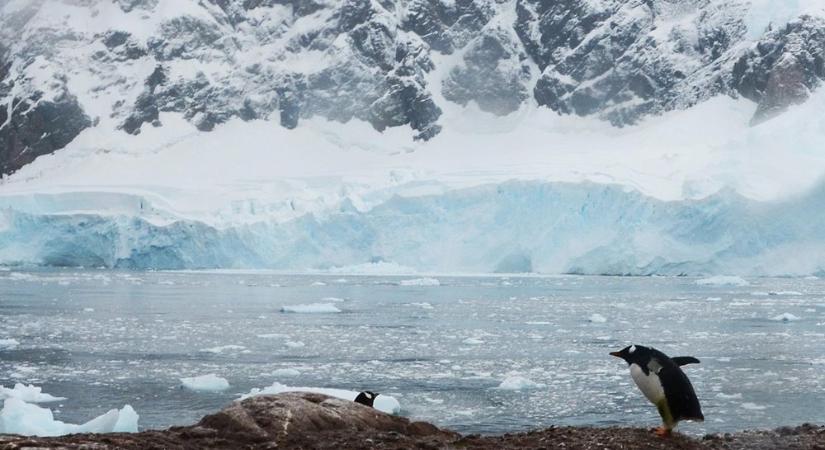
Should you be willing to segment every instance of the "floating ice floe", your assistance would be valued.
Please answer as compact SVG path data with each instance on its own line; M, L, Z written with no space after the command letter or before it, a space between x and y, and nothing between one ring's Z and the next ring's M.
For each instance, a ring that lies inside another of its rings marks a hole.
M509 376L500 383L497 389L504 390L523 390L544 388L545 384L535 382L527 378L518 375Z
M66 398L53 396L42 392L42 387L18 383L12 388L6 388L0 385L0 399L4 400L6 399L15 398L28 403L45 403L66 400Z
M800 296L804 295L802 292L789 290L784 291L770 292L770 295L787 296Z
M754 411L764 410L768 407L749 402L745 402L747 403L742 403L740 406L744 409Z
M0 350L8 350L13 349L19 346L19 341L18 341L14 339L0 339Z
M299 370L288 368L284 368L282 369L276 369L269 374L276 377L292 377L301 375Z
M284 313L341 313L340 309L330 303L313 303L309 304L303 304L283 306L280 311Z
M434 309L433 305L428 302L415 302L408 305L418 307L420 308L430 310Z
M743 398L741 393L727 394L721 392L716 394L716 397L722 399L739 399Z
M345 299L337 297L325 297L321 299L323 303L324 302L331 302L338 303L343 302L346 300Z
M746 280L738 276L713 276L706 278L700 279L695 282L697 285L710 286L748 286L750 283Z
M248 393L240 396L239 400L261 395L272 395L287 392L307 392L318 393L346 400L354 401L359 392L340 389L308 387L292 387L274 381L273 385L260 389L254 388ZM381 394L375 398L374 407L379 410L388 414L399 414L401 411L400 403L394 397Z
M588 319L589 322L594 323L606 323L607 319L603 316L597 313L593 313Z
M246 349L246 347L239 345L226 345L222 346L218 346L199 350L202 352L220 354L229 351L237 351Z
M265 334L260 334L256 335L256 337L266 339L273 339L288 338L289 336L285 334L279 333L269 333Z
M287 341L283 344L290 348L301 348L305 346L304 342L298 341Z
M138 422L139 416L131 406L127 405L120 410L114 409L81 425L69 424L55 420L51 410L29 403L17 398L5 399L3 408L0 412L0 434L16 434L28 436L42 436L46 437L80 433L101 433L124 432L134 433L138 431Z
M220 392L229 388L230 386L227 380L214 374L207 374L199 376L180 378L181 383L184 388L195 391L206 392Z
M471 345L480 345L484 343L484 341L478 338L467 338L462 341L464 344Z
M402 280L398 283L402 286L440 286L440 280L433 278L418 278L414 279L410 279Z
M787 322L796 321L800 320L800 318L790 313L785 313L778 315L771 318L771 320L776 321Z

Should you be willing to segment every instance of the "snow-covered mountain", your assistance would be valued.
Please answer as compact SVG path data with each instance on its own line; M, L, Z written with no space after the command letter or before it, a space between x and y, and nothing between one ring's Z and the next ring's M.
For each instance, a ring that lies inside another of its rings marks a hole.
M742 96L759 104L753 122L764 120L805 99L825 75L825 20L818 15L825 7L798 5L787 23L763 23L756 19L773 6L739 0L338 0L3 0L0 4L0 105L1 172L7 175L38 156L62 148L87 127L104 127L135 135L146 127L163 126L159 112L179 112L200 130L208 131L234 117L249 120L276 117L283 127L293 128L304 118L319 116L338 121L361 119L379 130L406 125L417 131L416 138L431 139L443 127L439 120L445 103L476 104L482 110L505 116L531 101L562 114L595 115L615 125L634 124L647 115L690 107L716 95Z
M822 81L825 77L825 4L817 0L0 0L0 173L0 263L136 267L259 267L298 270L388 262L418 270L616 273L705 273L806 274L824 270L825 258L817 257L816 215L803 227L799 217L776 220L775 214L800 213L825 197L816 185L825 172ZM804 260L775 266L766 258L797 252Z

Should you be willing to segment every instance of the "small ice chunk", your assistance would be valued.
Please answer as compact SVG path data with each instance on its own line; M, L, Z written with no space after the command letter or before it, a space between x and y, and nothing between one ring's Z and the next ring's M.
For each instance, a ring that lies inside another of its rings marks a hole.
M544 384L538 383L531 380L522 376L517 375L509 376L500 383L497 389L506 390L522 390L544 388L545 386Z
M93 308L88 307L83 309L84 312L93 312L96 310Z
M199 376L180 378L183 387L190 390L204 392L220 392L229 388L230 386L227 380L214 374L208 374Z
M299 370L288 368L284 368L282 369L277 369L271 372L271 375L277 377L292 377L301 375Z
M433 278L418 278L414 279L410 279L402 280L398 283L402 286L440 286L440 280Z
M0 339L0 350L10 350L16 348L20 344L18 340L12 339Z
M53 396L42 392L42 388L37 386L18 383L12 389L0 386L0 399L16 398L28 403L45 403L66 400L66 398Z
M727 394L720 392L716 394L716 397L720 399L739 399L743 398L741 393Z
M771 320L775 321L788 322L796 321L800 320L800 318L790 313L785 313L778 315L771 318Z
M312 286L325 286L328 285L324 282L320 281L316 281L312 283Z
M359 392L340 389L308 387L292 387L274 381L272 385L261 389L253 388L250 392L239 397L239 401L253 396L266 395L272 395L287 392L307 392L318 393L346 400L354 401ZM399 414L401 411L401 406L397 399L391 396L380 394L375 399L373 407L388 414Z
M588 319L589 322L594 323L606 323L607 319L602 315L597 313L593 313Z
M776 295L783 296L800 296L804 295L802 292L789 290L784 290L786 291L780 291L776 292Z
M294 348L301 348L305 346L304 342L298 341L286 341L285 344L287 347Z
M480 345L484 343L484 341L480 339L476 338L468 338L463 340L463 343L469 345Z
M268 339L277 339L290 337L288 335L279 333L269 333L267 334L261 334L255 335L259 338Z
M308 304L288 305L281 308L281 313L340 313L341 310L330 303L312 303Z
M697 280L695 283L698 285L709 286L748 286L749 282L742 278L738 276L724 276L720 275L718 276L714 276Z
M749 402L745 402L740 405L743 409L756 411L759 410L763 410L768 409L766 408L768 407Z
M325 297L321 299L323 303L324 302L331 302L338 303L343 302L346 300L345 299L337 297Z
M413 302L415 303L410 303L410 306L413 306L418 307L424 309L431 310L435 308L428 302Z
M17 398L5 399L3 408L0 412L0 434L16 434L28 436L60 436L69 434L90 433L137 432L139 416L130 405L126 405L120 410L114 409L81 425L69 424L55 420L51 410L29 403Z
M239 350L243 350L247 348L239 345L225 345L223 346L218 346L199 350L202 352L219 354L228 351Z

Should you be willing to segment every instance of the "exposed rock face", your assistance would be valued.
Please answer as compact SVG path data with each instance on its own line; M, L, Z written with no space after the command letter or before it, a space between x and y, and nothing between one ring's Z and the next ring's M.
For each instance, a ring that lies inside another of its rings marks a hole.
M16 89L16 85L22 82L11 78L10 70L12 63L0 57L0 98L5 98L7 103L0 108L0 174L8 174L13 172L41 155L48 154L68 144L84 129L90 126L91 122L78 103L77 98L70 94L65 85L65 80L55 80L54 84L48 87L52 92L37 90L26 92ZM0 56L4 52L0 46Z
M408 125L419 140L438 135L444 101L464 105L474 102L482 110L501 115L514 112L530 101L563 114L596 116L618 126L632 125L649 116L673 109L687 108L716 95L742 96L760 104L753 123L765 120L806 99L823 77L823 40L825 19L806 15L767 31L748 30L749 2L742 0L266 0L39 0L0 3L0 111L0 141L0 173L10 173L39 155L60 149L91 124L136 135L147 126L163 126L163 113L177 113L204 132L232 119L273 119L289 129L298 126L302 119L317 116L344 122L354 119L370 122L377 130Z
M789 106L804 102L825 77L825 20L808 16L803 17L767 34L751 49L736 62L733 71L733 85L741 95L758 103L758 108L751 122L760 123L784 112Z
M404 418L388 415L361 404L311 393L284 393L279 395L255 397L231 405L217 414L204 417L198 424L159 431L146 431L136 434L76 435L57 438L30 438L0 435L0 449L45 448L86 449L267 449L276 448L299 449L358 449L371 448L394 449L519 449L564 448L575 450L613 448L638 449L688 449L768 450L779 448L799 450L819 450L825 441L825 428L808 425L771 431L745 432L735 434L711 435L699 440L676 434L666 439L658 438L649 430L634 428L591 428L553 427L537 431L499 436L464 436L421 422L412 422Z

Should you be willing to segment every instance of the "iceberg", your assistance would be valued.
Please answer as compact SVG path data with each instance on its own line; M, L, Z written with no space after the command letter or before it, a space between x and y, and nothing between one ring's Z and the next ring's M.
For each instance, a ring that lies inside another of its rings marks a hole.
M126 405L121 410L114 409L81 425L69 424L54 419L52 411L33 404L27 403L18 398L7 398L0 413L0 434L16 434L28 436L58 436L70 434L87 433L137 432L139 416L130 405Z
M271 385L262 389L254 388L247 393L240 396L240 400L259 395L272 395L284 392L309 392L318 393L346 400L354 401L359 392L330 388L302 387L292 387L276 382ZM379 394L374 401L374 407L384 413L398 415L401 411L401 406L397 399L389 395Z
M230 386L227 380L214 374L207 374L199 376L182 378L180 379L182 387L193 391L208 392L221 392L229 388Z
M67 400L63 397L58 397L42 392L42 387L31 385L25 385L17 382L13 388L6 388L0 385L0 399L6 400L4 399L15 398L28 403L46 403Z

